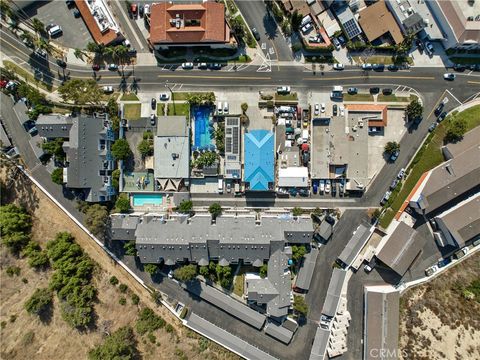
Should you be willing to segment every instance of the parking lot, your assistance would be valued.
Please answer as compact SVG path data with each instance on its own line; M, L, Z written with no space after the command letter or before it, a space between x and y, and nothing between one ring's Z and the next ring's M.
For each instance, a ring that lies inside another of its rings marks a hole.
M75 18L73 14L73 6L70 10L64 1L53 1L47 2L43 1L39 1L25 9L25 13L32 18L36 17L46 25L51 24L58 24L63 30L63 35L55 38L54 41L63 46L70 48L74 48L85 49L86 45L93 40L82 18Z

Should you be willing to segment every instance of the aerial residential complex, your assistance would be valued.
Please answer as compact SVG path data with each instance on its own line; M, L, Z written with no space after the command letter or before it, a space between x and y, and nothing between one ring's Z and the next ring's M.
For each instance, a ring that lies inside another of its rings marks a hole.
M31 321L41 312L17 310L23 296L38 296L36 276L58 282L58 269L50 253L52 243L83 247L101 270L91 275L99 301L91 310L105 336L82 332L82 349L76 349L77 329L67 332L74 353L92 357L91 343L105 357L134 359L122 352L164 358L229 358L229 352L251 360L419 358L480 358L475 327L478 290L474 266L480 247L480 34L480 10L476 1L349 0L191 1L120 2L103 0L39 2L2 0L0 99L1 200L13 203L2 207L1 224L8 275L44 256L53 271L36 271L6 303L0 319L6 330L4 353L26 356L46 334L62 343L56 322ZM10 230L21 216L6 216L17 204L32 212L27 234ZM51 286L63 305L50 307L55 320L70 322L67 295ZM75 227L75 241L59 235L44 248L43 238L54 238L57 224ZM70 357L44 343L41 356ZM131 340L116 346L118 331L131 328ZM61 282L76 289L77 282L66 269ZM18 325L27 324L20 333L25 340L35 333L30 346L18 341ZM18 242L20 258L8 254L12 242ZM450 293L448 297L437 296L440 282ZM58 210L65 218L58 220L44 208ZM181 336L180 325L189 328L188 337ZM4 291L15 289L9 276ZM204 337L227 349L222 353ZM47 218L50 230L38 222Z

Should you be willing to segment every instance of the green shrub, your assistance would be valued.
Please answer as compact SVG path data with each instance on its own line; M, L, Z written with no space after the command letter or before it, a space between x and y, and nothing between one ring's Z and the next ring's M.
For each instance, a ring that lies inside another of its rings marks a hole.
M132 294L131 299L133 305L138 305L140 301L140 299L138 295L136 294Z
M46 311L52 304L52 293L50 289L46 288L42 288L40 289L36 289L30 298L26 301L24 306L26 311L30 314L40 315Z
M136 340L132 328L128 327L123 327L106 337L103 343L90 350L87 357L91 360L121 360L134 359L138 358L138 351L136 347Z
M127 303L126 298L122 297L119 299L119 304L124 306Z
M109 280L110 284L116 286L119 282L119 281L116 276L111 276L111 278Z
M136 330L138 334L143 335L148 332L152 332L158 329L163 328L166 324L165 320L156 314L149 308L144 308L139 312L139 316L136 322Z
M126 293L128 289L128 286L127 285L122 283L122 284L119 285L119 289L121 293Z
M7 266L6 272L8 276L13 277L15 274L15 276L19 276L21 272L21 271L20 267L16 266L9 266L8 268Z

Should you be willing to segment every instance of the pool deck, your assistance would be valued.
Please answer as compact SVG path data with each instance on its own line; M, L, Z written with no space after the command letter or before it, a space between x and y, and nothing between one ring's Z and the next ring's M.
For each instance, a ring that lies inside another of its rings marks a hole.
M141 191L150 192L154 192L154 177L152 173L142 172L134 172L132 173L124 173L124 183L123 192L143 192ZM137 186L137 181L141 182L142 177L149 180L149 183L143 186Z

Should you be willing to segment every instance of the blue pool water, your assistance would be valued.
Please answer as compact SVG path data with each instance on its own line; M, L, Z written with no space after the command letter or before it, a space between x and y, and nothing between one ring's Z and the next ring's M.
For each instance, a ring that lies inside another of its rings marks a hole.
M160 194L134 194L133 197L133 204L134 206L138 206L151 205L158 206L162 204L162 195Z
M211 106L199 106L193 108L194 124L194 148L198 150L207 150L211 148L211 145L213 133L213 129L209 123L209 119L211 112Z

